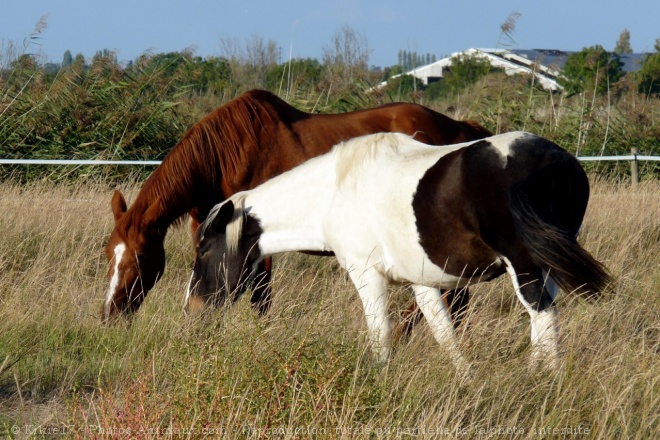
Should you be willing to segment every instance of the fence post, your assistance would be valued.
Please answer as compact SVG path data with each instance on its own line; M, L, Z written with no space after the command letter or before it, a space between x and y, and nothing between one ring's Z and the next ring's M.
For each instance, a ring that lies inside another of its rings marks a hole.
M639 182L639 177L638 162L637 158L638 150L637 148L632 148L631 153L634 157L632 161L631 162L631 176L632 186L636 186Z

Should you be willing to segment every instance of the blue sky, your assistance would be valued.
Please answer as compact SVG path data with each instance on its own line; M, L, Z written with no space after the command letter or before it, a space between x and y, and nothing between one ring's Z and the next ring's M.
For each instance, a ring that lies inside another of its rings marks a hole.
M544 48L548 49L577 50L598 44L611 51L624 28L631 32L631 45L635 52L653 51L655 40L660 37L660 0L452 0L278 0L207 1L193 0L0 0L0 43L4 50L11 41L22 47L24 39L30 35L40 17L47 15L47 26L37 44L30 47L29 52L42 54L47 60L60 62L66 49L90 57L99 49L114 50L121 61L128 61L147 51L158 53L194 48L197 56L221 56L221 39L235 39L244 44L255 36L274 41L281 47L282 56L322 58L324 48L329 47L333 36L346 24L366 39L370 52L370 65L389 66L397 63L397 54L400 49L434 54L439 57L472 47L496 47L505 44L520 49ZM512 42L501 38L500 27L513 12L521 14L517 20Z

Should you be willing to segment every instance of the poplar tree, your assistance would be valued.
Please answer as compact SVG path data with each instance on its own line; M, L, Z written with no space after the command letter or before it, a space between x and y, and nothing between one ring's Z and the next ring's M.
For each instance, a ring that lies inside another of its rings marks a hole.
M614 52L618 54L628 54L633 53L630 43L630 33L628 29L624 29L621 33L615 47Z
M68 50L66 50L63 56L62 67L70 67L73 62L73 57L70 51Z

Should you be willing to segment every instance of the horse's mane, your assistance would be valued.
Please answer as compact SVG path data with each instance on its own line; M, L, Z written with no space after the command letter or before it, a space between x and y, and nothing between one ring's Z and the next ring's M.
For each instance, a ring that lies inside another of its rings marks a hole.
M249 158L258 156L254 151L259 149L259 135L262 129L270 127L276 118L281 118L290 110L298 111L272 93L261 90L254 90L244 94L213 111L194 125L183 137L165 158L161 164L146 181L131 210L135 218L129 220L126 227L134 223L155 200L160 200L161 206L160 216L169 225L180 220L193 206L192 188L209 188L219 193L223 179L241 176L242 170L249 169Z
M368 161L374 160L380 155L384 153L389 153L398 154L400 145L406 140L413 140L411 136L399 133L376 133L378 134L367 135L352 139L341 143L335 146L332 152L335 156L336 176L338 188L348 182L351 176L355 176L363 165Z
M205 221L200 226L197 232L198 236L198 239L205 234L207 230L217 216L221 206L231 200L234 206L232 218L227 226L226 233L226 242L229 253L235 253L242 234L243 225L246 213L245 210L245 193L239 193L222 203L215 205L209 213Z

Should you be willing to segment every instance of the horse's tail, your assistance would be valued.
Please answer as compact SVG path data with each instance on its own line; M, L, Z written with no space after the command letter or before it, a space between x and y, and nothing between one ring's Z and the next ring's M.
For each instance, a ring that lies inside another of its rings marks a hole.
M612 280L605 267L586 251L577 241L577 236L583 220L589 196L589 184L586 174L575 158L563 151L554 162L536 171L510 192L510 207L517 232L531 254L531 258L536 265L546 270L555 282L565 291L582 293L592 296L599 295Z

